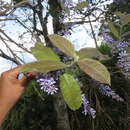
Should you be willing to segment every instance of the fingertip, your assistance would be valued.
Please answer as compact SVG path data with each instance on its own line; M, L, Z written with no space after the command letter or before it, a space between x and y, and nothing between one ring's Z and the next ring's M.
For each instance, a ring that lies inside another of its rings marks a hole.
M22 85L26 85L28 81L28 78L25 76L23 76L19 81Z
M33 72L29 72L28 74L27 72L27 77L30 78L34 78L36 75L37 74Z
M17 79L20 80L24 77L24 74L22 73L20 73L17 75Z

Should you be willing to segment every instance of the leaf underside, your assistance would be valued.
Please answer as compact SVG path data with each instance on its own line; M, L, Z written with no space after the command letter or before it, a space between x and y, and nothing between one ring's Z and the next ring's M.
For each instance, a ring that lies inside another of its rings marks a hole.
M56 34L53 34L48 36L54 46L58 48L67 55L69 56L76 57L76 52L75 52L73 44L68 40L65 38Z
M98 61L92 59L86 58L87 59L80 60L78 63L78 64L80 67L82 71L83 71L91 77L96 80L101 82L102 83L108 84L111 85L111 83L110 74L105 66Z
M21 72L39 72L46 73L52 71L54 71L65 68L68 66L63 63L58 61L49 61L47 60L45 61L32 62L27 64L26 64L22 67Z

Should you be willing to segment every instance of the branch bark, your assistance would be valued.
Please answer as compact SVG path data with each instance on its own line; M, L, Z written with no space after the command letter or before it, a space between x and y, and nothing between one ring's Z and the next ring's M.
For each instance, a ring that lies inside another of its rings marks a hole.
M11 61L18 65L21 65L20 62L19 62L15 59L11 57L6 54L0 49L0 55L1 57Z
M92 33L93 38L95 43L96 48L98 48L97 40L96 39L94 31L90 18L90 16L88 16L89 21Z
M56 95L55 98L54 102L54 106L57 116L57 130L71 130L70 127L68 114L67 107L65 103L61 94L60 93Z

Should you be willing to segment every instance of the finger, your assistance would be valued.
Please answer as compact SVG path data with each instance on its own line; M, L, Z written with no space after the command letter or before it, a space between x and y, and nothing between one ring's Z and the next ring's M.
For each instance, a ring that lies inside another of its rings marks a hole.
M13 77L17 78L19 73L20 73L21 67L22 66L17 66L19 67L16 67L6 72L10 74L9 75L13 76Z
M26 86L26 85L29 81L27 77L25 76L23 76L22 79L19 80L19 81L22 86Z
M21 70L22 66L18 66L14 68L9 70L9 72L13 73L18 72Z
M36 75L36 73L32 72L30 72L26 74L27 78L30 79L34 79Z
M22 73L20 73L17 75L17 79L20 80L24 77L22 76L26 76Z
M21 75L20 79L19 79L22 85L24 85L24 86L28 84L29 81L34 79L36 75L36 73L28 72L30 73L25 74L27 75L21 74Z

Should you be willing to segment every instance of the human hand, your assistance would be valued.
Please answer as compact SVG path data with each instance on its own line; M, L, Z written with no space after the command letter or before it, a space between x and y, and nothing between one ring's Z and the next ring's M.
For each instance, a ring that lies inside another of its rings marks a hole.
M19 72L21 68L22 67L16 67L16 68L9 70L3 73L2 74L0 78L0 101L3 100L5 100L3 101L11 105L14 104L15 104L15 103L21 96L25 89L26 84L27 86L27 81L28 81L26 77L24 75L23 78L20 80L17 79Z
M19 80L18 77L18 75L20 71L21 67L16 67L16 68L9 70L3 73L2 74L0 78L0 123L1 125L5 117L9 111L18 100L21 96L26 88L26 86L28 82L28 80L26 76L23 76L23 78Z

